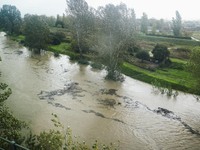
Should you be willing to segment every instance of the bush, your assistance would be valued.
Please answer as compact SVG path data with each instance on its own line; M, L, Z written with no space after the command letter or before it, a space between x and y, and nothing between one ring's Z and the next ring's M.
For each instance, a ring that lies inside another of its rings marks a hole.
M135 53L139 52L140 50L141 52L141 47L138 45L134 43L128 43L127 47L127 51L132 55Z
M157 62L158 60L158 63L164 62L164 64L166 60L170 58L169 57L170 53L168 49L165 45L159 44L157 44L152 51L153 57Z
M101 63L97 63L93 62L92 64L91 62L91 66L92 68L102 70L104 68L102 64Z
M58 52L54 52L54 57L59 57L60 56Z
M73 39L71 42L71 46L73 51L77 53L81 52L79 50L79 49L77 41ZM80 41L80 46L83 53L87 53L89 51L89 47L88 47L87 43L82 41L81 43Z
M54 33L50 33L50 44L54 45L58 45L65 40L66 37L64 33L62 32L56 32Z
M105 78L105 79L110 80L123 82L125 79L123 75L121 75L123 74L118 71L108 70L107 68L107 72L108 72Z
M81 57L77 54L71 52L69 53L70 52L66 53L69 57L70 55L70 60L79 60L80 58Z
M136 57L142 60L143 62L143 60L147 60L148 61L150 57L149 53L147 51L141 50L143 51L139 51L136 55Z
M79 64L88 65L89 65L89 64L88 60L84 59L79 59L78 62Z

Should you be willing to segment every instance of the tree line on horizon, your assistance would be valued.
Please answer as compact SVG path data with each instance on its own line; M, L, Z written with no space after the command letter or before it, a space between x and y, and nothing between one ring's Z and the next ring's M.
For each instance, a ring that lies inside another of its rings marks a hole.
M132 10L135 16L135 25L137 29L144 33L151 33L155 34L156 31L161 33L159 34L165 34L171 30L173 30L174 35L176 36L180 36L181 31L182 27L182 19L180 14L177 10L176 13L176 17L173 17L171 21L169 21L162 19L148 18L148 14L144 12L141 18L136 18L136 14L133 8ZM6 30L10 33L19 33L19 29L23 21L23 19L20 12L16 7L17 6L8 5L4 5L0 8L1 12L0 18L1 17L0 23L0 27L5 29ZM67 13L63 13L63 16L57 15L57 17L51 16L40 15L41 18L50 26L56 26L61 25L63 28L68 26L69 22L68 20L67 22L68 16L68 8L66 12ZM101 8L103 8L100 6L97 10L87 5L93 14L94 13ZM126 4L122 3L119 5L123 5L127 7ZM24 17L27 15L26 13Z

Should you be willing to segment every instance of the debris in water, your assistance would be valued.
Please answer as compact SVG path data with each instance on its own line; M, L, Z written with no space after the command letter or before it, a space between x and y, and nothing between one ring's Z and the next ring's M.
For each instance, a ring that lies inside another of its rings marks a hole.
M78 86L78 83L74 82L71 83L65 84L63 89L61 89L50 91L44 91L42 90L38 95L41 100L45 100L46 99L50 100L54 100L55 95L56 96L60 96L64 95L68 93L72 95L74 99L75 98L78 97L82 97L83 95L78 94L84 91Z

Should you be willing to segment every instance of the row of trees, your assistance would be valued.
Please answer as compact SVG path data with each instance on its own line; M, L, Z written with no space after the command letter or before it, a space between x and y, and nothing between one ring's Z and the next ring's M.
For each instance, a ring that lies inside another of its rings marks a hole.
M170 30L173 30L173 33L175 37L179 37L183 35L182 34L183 30L182 32L183 27L182 22L182 18L179 12L177 10L176 13L176 17L174 17L172 18L172 22L167 22L167 24L165 23L163 19L159 20L153 19L148 19L148 15L145 13L143 13L143 15L140 22L141 22L140 31L146 34L150 32L148 32L148 27L151 27L151 33L155 34L157 29L159 32L163 32L165 30L170 33Z
M90 51L97 53L100 61L106 64L108 73L107 77L115 80L119 80L121 78L121 74L119 72L119 66L122 61L124 52L126 51L133 52L137 50L136 43L134 38L137 31L137 21L134 9L129 9L126 5L122 3L116 6L111 4L107 5L104 7L100 7L96 10L88 6L87 2L84 0L67 0L67 16L66 18L64 14L63 17L57 16L57 20L43 16L32 15L26 14L22 20L20 12L15 6L5 5L1 8L0 15L1 20L0 23L0 27L4 29L8 34L21 34L25 35L25 39L24 44L30 48L39 51L42 49L46 49L49 43L58 43L54 38L52 42L52 36L49 29L48 24L52 25L54 21L56 25L59 24L64 28L63 23L68 18L69 22L68 27L69 27L73 37L72 43L72 47L75 51L80 53L80 58L83 59L83 53ZM141 22L141 29L144 33L147 30L148 18L144 12Z
M107 5L104 7L99 7L98 10L93 10L95 9L89 7L86 1L82 0L67 0L67 6L68 6L67 10L68 14L71 18L72 26L71 30L79 52L82 59L85 49L93 51L99 55L100 61L106 64L108 73L107 77L112 79L117 80L121 78L121 74L117 70L119 69L119 65L123 57L122 52L127 50L132 47L135 43L134 36L136 27L135 29L136 22L135 13L133 9L128 9L125 4L121 4L116 6L111 4Z
M36 49L38 52L40 49L44 49L48 47L47 46L49 42L49 37L50 31L47 22L48 20L50 24L50 19L44 16L30 15L28 14L24 16L24 18L21 17L21 13L20 12L15 6L7 5L3 5L3 6L0 11L0 28L7 32L7 34L17 35L21 34L25 35L25 39L24 44L32 49Z

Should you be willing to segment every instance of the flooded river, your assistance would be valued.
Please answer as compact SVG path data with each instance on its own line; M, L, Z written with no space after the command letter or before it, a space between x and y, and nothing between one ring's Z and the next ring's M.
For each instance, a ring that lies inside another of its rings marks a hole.
M200 102L192 95L179 92L178 98L168 98L166 95L156 94L152 91L152 86L148 84L126 77L123 83L108 81L104 80L105 71L100 71L93 69L89 66L80 65L75 62L70 61L68 56L61 55L59 58L55 58L51 53L45 52L40 55L34 55L24 47L8 39L1 32L0 37L0 55L3 61L0 63L1 81L7 83L12 90L12 94L6 102L12 112L20 119L29 123L32 130L36 133L53 128L51 113L57 114L61 122L65 127L70 126L73 131L73 134L90 143L96 139L100 142L105 143L116 143L120 140L120 149L127 150L127 149L136 150L200 150Z

